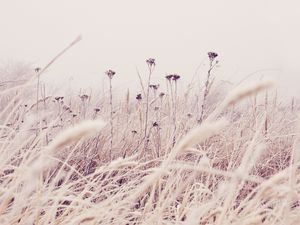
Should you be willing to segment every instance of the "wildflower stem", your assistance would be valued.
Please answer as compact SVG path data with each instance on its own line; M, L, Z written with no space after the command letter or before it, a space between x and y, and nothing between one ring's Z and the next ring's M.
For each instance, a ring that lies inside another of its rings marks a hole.
M109 81L109 85L110 99L109 105L110 103L110 148L109 153L110 161L112 161L112 156L113 140L113 111L112 94L112 80L110 77Z
M207 97L209 93L210 87L213 81L211 81L211 73L215 66L217 65L218 61L215 61L215 63L213 63L215 59L218 55L218 54L213 52L209 52L208 54L210 62L209 69L207 73L207 75L204 90L202 105L201 106L200 117L198 121L200 124L202 123L204 118L204 114L206 103Z
M144 146L144 150L145 152L148 146L148 131L147 133L148 125L148 121L149 105L149 98L150 86L151 78L153 70L151 65L149 65L149 71L147 87L146 98L146 105L145 118L144 135L145 141Z

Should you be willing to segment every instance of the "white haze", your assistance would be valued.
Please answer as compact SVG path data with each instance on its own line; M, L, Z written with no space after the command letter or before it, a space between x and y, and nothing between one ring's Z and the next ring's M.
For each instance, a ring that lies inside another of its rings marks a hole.
M101 86L102 80L105 79L104 71L110 68L117 71L116 86L120 88L125 86L132 87L138 84L136 68L144 75L147 71L145 59L152 57L156 59L157 65L154 78L154 82L169 73L177 73L182 75L183 81L187 83L193 75L197 66L205 62L207 51L215 51L219 53L220 67L218 71L219 79L237 82L253 72L264 70L255 75L258 79L261 75L274 77L280 84L281 90L293 95L297 94L298 84L300 80L300 67L298 62L300 53L299 41L300 37L300 4L296 1L257 0L247 1L234 0L220 1L193 1L161 0L143 1L139 0L113 1L89 0L85 1L71 0L54 0L50 1L32 0L20 1L14 0L6 1L2 0L0 10L1 39L0 44L0 59L4 64L10 61L20 61L29 62L36 66L43 66L79 34L83 35L83 40L60 59L46 74L46 79L52 80L60 87L69 77L73 77L73 83L78 86ZM205 65L199 71L200 78L205 76Z

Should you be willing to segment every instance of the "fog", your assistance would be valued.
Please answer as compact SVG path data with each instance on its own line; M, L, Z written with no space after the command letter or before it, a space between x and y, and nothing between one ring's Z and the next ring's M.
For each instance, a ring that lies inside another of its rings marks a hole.
M60 58L45 74L45 79L53 81L59 86L72 77L73 84L86 87L100 83L105 79L104 71L111 68L117 72L116 87L121 87L138 85L136 68L143 74L147 72L146 59L152 57L156 59L157 65L155 71L154 82L169 73L177 73L181 75L183 80L188 82L195 73L196 68L200 65L199 80L205 76L205 65L208 51L216 51L219 55L220 66L218 70L218 79L236 82L253 73L257 78L263 76L271 76L278 82L282 92L291 95L297 95L300 71L299 61L300 19L300 4L294 1L259 0L245 1L232 0L222 1L191 1L162 0L143 1L139 0L117 1L95 1L55 0L49 1L33 0L21 1L1 1L0 16L1 35L0 48L0 59L3 64L14 61L28 62L35 66L42 67L79 34L83 37L82 41Z

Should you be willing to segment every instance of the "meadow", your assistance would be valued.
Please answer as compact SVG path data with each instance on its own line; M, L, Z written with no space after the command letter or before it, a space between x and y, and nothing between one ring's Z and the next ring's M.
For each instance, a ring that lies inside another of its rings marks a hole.
M140 87L140 93L133 93L128 90L124 96L114 96L114 80L118 79L118 73L110 69L103 73L109 84L105 95L93 95L89 93L80 93L57 96L49 96L46 91L47 85L40 80L47 68L23 68L24 78L1 82L0 91L0 224L194 224L234 224L239 225L270 224L299 224L300 217L299 196L299 167L300 163L297 106L293 99L290 104L281 104L273 81L259 80L253 84L231 86L225 90L223 85L214 74L219 58L217 53L209 52L207 56L207 74L202 75L201 84L190 83L185 90L178 90L178 85L184 78L177 74L166 75L164 84L151 83L157 62L151 58L145 60L145 66L148 70L147 74L137 75L137 83Z

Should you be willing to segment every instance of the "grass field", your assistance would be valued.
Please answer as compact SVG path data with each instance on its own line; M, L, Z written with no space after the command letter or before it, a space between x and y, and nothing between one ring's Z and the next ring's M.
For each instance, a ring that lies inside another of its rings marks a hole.
M153 59L149 59L144 63L149 72L136 78L140 89L139 93L128 92L122 97L114 97L114 81L119 76L112 69L103 74L108 79L107 95L100 96L87 93L59 96L48 96L45 90L45 84L38 78L44 73L43 69L29 69L29 75L24 82L2 82L0 100L0 224L189 224L234 224L239 225L270 224L299 224L300 216L299 198L300 186L299 166L300 164L297 107L293 99L291 104L280 105L273 82L261 81L251 85L246 83L243 87L230 87L225 96L214 74L218 58L217 53L208 53L208 73L202 78L202 84L190 85L184 90L178 90L178 84L183 78L176 74L171 74L165 77L165 84L153 84L151 79L157 62Z

